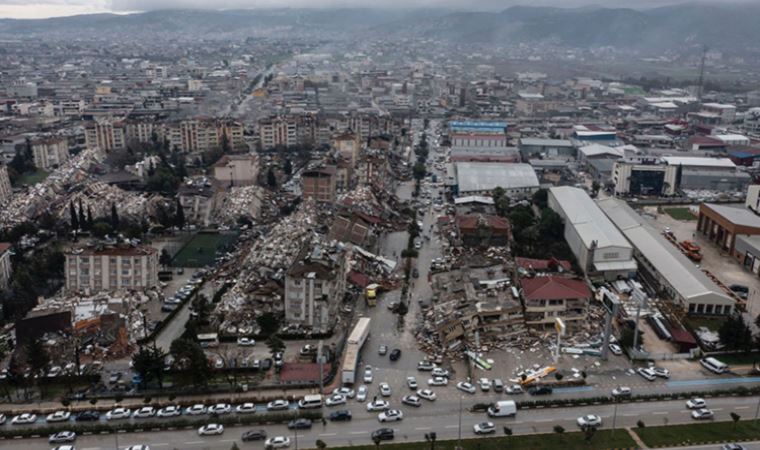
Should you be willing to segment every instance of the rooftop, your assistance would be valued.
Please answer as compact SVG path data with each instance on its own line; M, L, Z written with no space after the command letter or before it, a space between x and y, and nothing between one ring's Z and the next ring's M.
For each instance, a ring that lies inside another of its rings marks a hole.
M539 187L539 182L535 172L530 164L484 163L460 162L455 164L459 192L490 191L499 186L506 189Z
M523 278L520 282L523 290L523 294L526 300L550 300L573 299L582 299L591 297L591 292L585 282L578 279L574 279L558 276L539 276L532 278Z
M666 164L671 165L693 166L706 167L712 167L735 168L735 164L728 158L691 157L673 156L665 156L661 158Z
M760 217L742 205L743 206L737 206L709 203L704 203L700 206L711 210L723 217L727 220L735 225L757 228L760 228Z

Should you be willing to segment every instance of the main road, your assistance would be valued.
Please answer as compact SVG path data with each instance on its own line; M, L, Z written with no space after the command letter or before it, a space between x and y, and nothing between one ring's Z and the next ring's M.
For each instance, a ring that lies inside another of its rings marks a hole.
M243 443L239 438L245 430L263 428L269 436L289 436L294 444L298 438L298 448L315 448L316 439L322 439L329 447L371 444L370 433L384 426L392 427L396 432L395 442L411 442L424 441L424 434L436 431L439 439L457 439L460 434L463 439L475 437L472 426L489 419L495 423L500 435L502 426L510 427L514 434L531 434L552 432L554 426L560 425L569 431L577 429L576 421L578 417L588 414L598 414L603 420L602 428L636 427L637 421L642 419L648 426L695 423L683 401L670 401L648 402L563 408L551 408L519 411L515 417L509 418L488 419L485 413L471 413L460 409L457 404L424 401L420 409L400 405L398 393L391 400L391 406L402 410L406 416L402 421L389 424L378 423L377 413L366 412L365 407L350 399L353 421L327 424L315 423L312 429L294 432L281 425L228 427L222 436L199 437L195 428L169 431L80 436L76 443L78 449L92 450L111 449L121 448L139 444L149 445L151 449L229 449L234 441L242 448L263 448L263 442ZM714 411L716 420L729 421L731 412L735 412L745 418L753 418L760 398L756 397L729 397L708 399L708 407ZM0 449L35 450L48 447L46 438L0 441ZM344 406L333 408L325 408L326 413Z

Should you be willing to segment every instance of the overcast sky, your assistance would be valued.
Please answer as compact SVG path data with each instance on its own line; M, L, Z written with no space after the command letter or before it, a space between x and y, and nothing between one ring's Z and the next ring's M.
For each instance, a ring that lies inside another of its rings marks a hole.
M363 7L368 5L367 0L179 0L0 0L0 17L23 18L40 18L80 14L109 12L122 13L160 9L177 8L205 8L222 9L245 8L300 7ZM571 7L592 4L616 7L651 7L667 4L680 3L688 0L511 0L384 0L381 5L393 8L428 7L440 7L470 10L499 10L515 4L564 6ZM756 3L760 0L708 0L704 3L724 3L741 1Z

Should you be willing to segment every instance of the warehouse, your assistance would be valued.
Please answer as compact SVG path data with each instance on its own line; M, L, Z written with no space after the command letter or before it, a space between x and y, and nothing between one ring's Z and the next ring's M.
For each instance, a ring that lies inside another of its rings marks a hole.
M502 187L505 191L506 195L513 199L529 198L539 189L539 182L536 174L532 167L528 164L484 163L460 162L454 164L456 176L456 183L454 190L457 196L477 195L481 194L490 195L495 187Z
M577 258L579 265L588 276L601 276L609 280L613 280L619 277L627 278L635 274L637 267L632 255L633 249L625 238L603 213L584 190L572 187L554 187L549 190L548 205L553 210L563 219L565 226L564 236L571 249Z
M576 159L576 148L570 140L533 138L522 138L519 142L519 146L520 152L525 160L530 159L540 155L542 158L555 159Z
M700 206L697 230L721 248L733 254L735 244L735 240L738 235L760 235L760 218L750 210L742 206L736 206L706 203L702 203Z
M660 233L644 221L644 219L622 200L614 198L608 198L598 201L599 207L632 244L639 269L639 278L658 292L664 292L678 303L690 314L708 314L727 315L732 313L735 304L734 300L717 285L672 244L665 239Z
M734 191L743 192L752 180L748 173L737 170L737 166L728 158L691 157L671 156L665 156L661 159L666 165L678 167L680 172L678 176L678 188L682 190L706 190L727 192Z

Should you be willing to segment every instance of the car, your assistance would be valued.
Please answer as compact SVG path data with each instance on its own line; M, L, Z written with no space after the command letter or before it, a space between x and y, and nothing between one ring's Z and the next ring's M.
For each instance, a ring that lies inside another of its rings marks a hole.
M698 420L703 420L712 419L714 418L714 414L712 410L705 408L700 408L702 409L694 410L691 414L693 419Z
M418 386L418 384L415 377L411 376L410 376L406 378L406 383L409 388L413 390L416 390Z
M475 394L476 390L475 386L468 382L463 381L456 384L456 388L460 390L461 391L471 394Z
M704 399L700 398L692 398L686 402L686 407L689 409L702 409L706 407L706 403Z
M36 422L37 418L36 414L28 413L24 413L13 417L10 424L17 425L30 424Z
M495 433L495 425L491 422L483 422L474 425L473 430L475 434L488 434Z
M75 441L77 436L75 432L71 431L60 431L49 436L49 443L70 443Z
M417 366L417 370L420 371L431 371L436 368L435 367L435 366L432 362L424 360L425 361L420 361Z
M265 442L265 448L270 449L286 448L290 447L290 438L285 436L278 436L267 439Z
M368 390L366 385L363 385L359 387L357 391L356 400L360 402L364 402L366 399Z
M252 441L265 440L267 435L266 430L251 430L244 432L241 436L241 440L244 442Z
M514 395L523 394L524 392L522 386L518 384L514 384L510 386L508 386L505 390L507 394Z
M487 378L480 378L478 382L478 383L480 387L483 392L487 392L490 391L492 385L490 380Z
M297 418L289 421L287 425L288 429L297 429L295 430L310 429L312 426L312 420L307 418Z
M224 430L224 426L220 424L211 423L203 426L198 429L198 435L201 436L219 435L223 434Z
M282 399L279 399L272 401L267 404L267 411L285 410L289 408L289 402L286 400Z
M109 378L109 383L112 384L116 383L122 378L123 374L120 372L112 372Z
M371 437L373 441L378 440L378 441L389 440L394 440L394 430L390 428L381 428L371 433Z
M400 349L394 349L390 354L389 359L392 361L396 361L400 358L402 353Z
M51 450L76 450L74 446L72 445L60 445L62 446L58 446Z
M736 294L741 298L746 300L748 297L749 292L749 288L747 286L739 284L731 284L729 287L730 290Z
M170 405L160 409L157 413L157 417L163 418L170 417L176 417L182 415L181 407L174 405Z
M92 410L89 410L81 412L76 416L75 420L78 421L98 421L100 418L100 413L97 411Z
M381 412L378 416L378 420L383 423L386 422L397 421L401 421L403 418L403 412L399 410L386 410L388 411Z
M255 346L256 342L254 339L246 337L241 337L237 339L237 344L241 346Z
M546 386L534 386L528 389L528 391L530 395L538 396L543 395L547 395L551 394L553 391L552 387Z
M656 376L663 378L669 379L670 377L670 372L668 369L660 367L653 367L651 369Z
M339 410L332 412L329 416L329 420L332 421L348 421L352 419L352 415L350 411L346 410Z
M386 355L388 351L388 347L385 345L380 345L378 351L379 355Z
M392 391L390 386L388 383L382 382L384 383L380 383L379 388L380 394L384 397L389 397L392 395Z
M449 371L438 367L437 367L433 369L431 375L434 377L443 377L448 378L450 375Z
M71 413L67 411L57 411L46 416L46 422L50 423L67 421L70 419Z
M201 404L196 404L189 407L185 409L185 414L193 416L196 415L201 415L206 414L206 409L205 405Z
M156 413L156 409L151 406L146 406L138 409L133 412L132 417L135 418L148 418L153 417Z
M148 445L136 444L138 445L133 445L125 448L125 450L150 450L150 448Z
M419 270L416 268L415 267L412 271L412 277L415 278L419 278Z
M171 312L179 308L177 304L169 303L164 303L161 308L161 312Z
M383 411L389 409L389 402L384 400L375 398L373 401L367 403L366 407L368 412Z
M649 381L654 381L656 377L656 376L654 372L651 368L639 368L635 371L645 379Z
M729 444L724 444L721 448L721 450L745 450L745 447L739 444L733 443L727 443Z
M342 405L346 403L346 398L344 395L338 394L332 394L332 395L325 399L325 405L328 406L333 406Z
M401 402L406 405L416 407L420 407L421 405L421 401L419 397L415 395L407 395L403 397L402 398Z
M232 409L231 405L224 403L219 403L208 407L207 412L209 414L214 414L218 415L231 413Z
M611 393L612 396L616 398L620 398L629 397L632 395L632 391L630 387L620 386L618 387L613 389Z
M419 397L427 400L432 401L436 400L437 396L436 396L435 392L429 389L421 389L417 391L417 396L420 396Z
M60 375L63 369L59 366L54 366L52 367L51 367L47 374L47 378L52 378L56 377Z
M340 388L333 389L332 394L340 394L344 396L349 399L353 399L355 396L355 391L352 389L348 387L340 387Z
M373 371L372 367L368 365L369 366L365 366L363 381L368 384L372 383L373 379Z
M224 368L225 364L223 359L221 358L216 358L216 359L214 362L214 368L216 369L220 369Z
M256 411L256 407L254 403L245 403L238 405L235 409L236 413L239 414L246 414L255 413Z
M595 428L601 426L602 420L600 416L593 414L589 414L578 418L576 422L579 427L583 429L590 427Z
M448 379L443 377L436 377L428 379L427 384L431 386L446 386L448 383Z
M619 345L612 343L610 343L609 346L608 345L610 351L614 354L619 356L623 354L623 350L622 349Z

